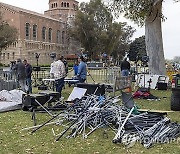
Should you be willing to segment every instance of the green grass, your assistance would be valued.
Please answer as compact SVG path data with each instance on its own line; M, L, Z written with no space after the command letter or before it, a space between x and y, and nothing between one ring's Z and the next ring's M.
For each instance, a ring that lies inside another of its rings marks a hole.
M127 153L131 153L136 154L145 153L158 154L160 153L167 154L171 153L178 154L180 153L180 144L176 141L172 143L168 144L157 144L149 149L145 149L140 143L136 143L133 147L128 149L121 144L113 144L112 141L114 134L108 129L108 138L103 138L103 128L96 131L86 139L82 139L82 136L78 136L77 138L67 139L65 137L61 138L58 142L55 142L51 129L54 128L55 132L59 133L62 127L53 125L46 126L36 132L37 133L32 134L28 131L20 131L24 128L28 127L33 126L33 122L31 119L31 112L18 111L10 112L0 114L0 154L36 154L106 154ZM151 93L161 98L161 100L159 101L135 100L136 104L141 108L163 110L170 110L170 91L155 91L155 90ZM37 113L37 120L38 124L42 123L51 117L44 113ZM174 112L172 113L168 113L168 117L172 118L172 121L176 121L180 122L179 116L180 112ZM67 87L63 92L63 95L66 99L72 91L72 87L70 88ZM37 92L37 89L34 89L34 92Z

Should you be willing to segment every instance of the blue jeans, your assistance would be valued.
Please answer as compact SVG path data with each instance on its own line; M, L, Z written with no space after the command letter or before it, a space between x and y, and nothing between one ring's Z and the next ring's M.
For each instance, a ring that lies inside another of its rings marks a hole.
M122 70L121 73L122 76L128 76L129 74L129 70L127 68L126 70Z
M61 97L62 88L64 87L64 78L62 78L55 81L56 88L56 91L60 93L60 99Z
M26 84L28 88L27 92L28 91L30 93L32 93L32 82L31 78L27 78L26 80Z

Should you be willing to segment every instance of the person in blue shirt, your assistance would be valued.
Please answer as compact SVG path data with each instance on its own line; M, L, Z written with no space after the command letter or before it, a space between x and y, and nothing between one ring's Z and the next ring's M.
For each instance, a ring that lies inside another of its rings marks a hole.
M77 60L76 60L73 67L74 72L74 76L77 76L78 70L78 64Z
M87 73L85 60L83 56L80 56L78 59L78 61L81 63L79 63L77 76L79 80L80 83L84 83L86 79Z

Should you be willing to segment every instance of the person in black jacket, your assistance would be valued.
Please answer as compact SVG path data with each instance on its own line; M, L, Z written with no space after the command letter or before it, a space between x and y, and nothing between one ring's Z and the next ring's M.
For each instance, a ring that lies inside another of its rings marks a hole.
M22 91L26 92L25 85L26 87L26 78L25 69L25 65L22 63L21 58L20 60L18 57L17 62L13 67L13 71L14 69L16 71L17 79L18 84Z
M121 75L124 76L128 76L130 71L130 64L127 60L127 58L124 58L124 59L121 64Z
M26 80L26 84L28 88L27 91L28 93L32 93L32 82L31 78L32 70L32 66L28 63L26 59L23 61L25 66Z

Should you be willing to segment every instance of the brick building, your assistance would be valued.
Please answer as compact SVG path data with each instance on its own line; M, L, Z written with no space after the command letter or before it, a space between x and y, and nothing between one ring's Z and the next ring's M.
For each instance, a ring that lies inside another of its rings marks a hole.
M0 63L8 64L11 61L18 59L16 58L26 59L32 64L36 65L36 61L35 57L36 53L40 54L39 60L39 64L49 64L51 61L50 55L52 52L59 53L63 55L70 53L74 50L77 50L75 44L70 43L66 33L68 24L74 17L76 13L78 5L78 2L74 0L49 0L49 9L42 14L17 7L0 2L0 10L3 15L3 20L7 21L10 25L16 27L18 31L18 37L17 41L12 44L13 45L8 46L6 50L2 50L0 57Z

